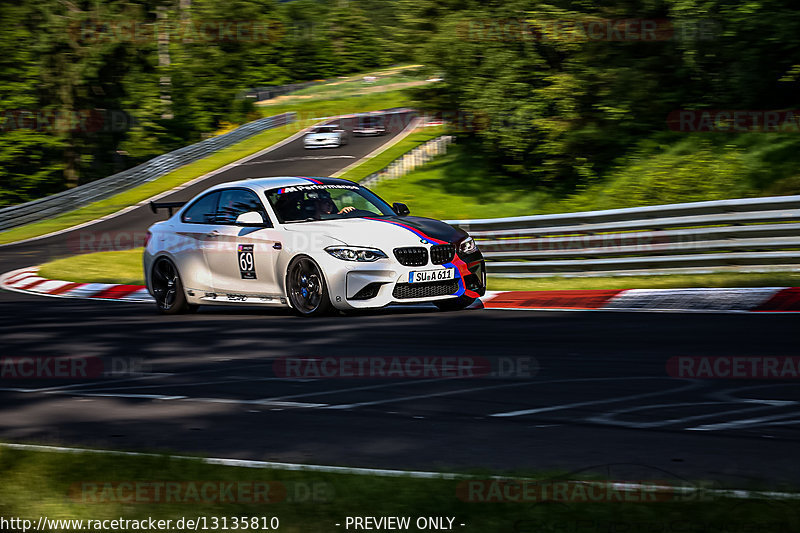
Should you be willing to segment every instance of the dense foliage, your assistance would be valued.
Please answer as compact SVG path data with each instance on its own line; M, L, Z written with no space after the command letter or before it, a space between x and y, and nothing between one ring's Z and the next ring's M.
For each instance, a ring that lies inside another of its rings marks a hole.
M476 0L419 0L409 18L427 21L417 26L424 35L420 60L445 77L445 84L422 95L434 108L454 109L472 118L467 122L496 165L536 186L574 190L613 169L621 156L636 148L641 139L659 133L666 145L686 137L686 132L669 133L667 118L679 110L779 110L798 105L800 49L800 20L795 3L788 0L620 0L600 3L592 1ZM655 32L624 35L615 32L623 19L657 28ZM797 133L800 125L790 117L784 131ZM697 168L714 163L698 161Z
M330 2L319 0L280 2L273 0L90 0L26 0L18 3L4 2L0 12L0 205L20 202L103 177L164 152L195 141L217 129L222 122L240 122L256 116L251 101L242 98L242 90L331 77L391 64L406 58L389 41L386 26L395 24L392 2Z
M680 110L780 110L797 106L800 70L800 18L790 0L615 0L601 3L585 0L458 0L125 0L26 0L18 4L5 2L0 16L0 205L23 201L102 177L214 132L222 123L243 121L255 116L251 101L241 97L243 89L331 77L407 61L421 62L444 82L417 90L413 97L424 106L455 116L497 170L529 186L568 193L583 190L627 164L659 182L672 173L703 171L722 177L736 157L720 157L726 134L710 133L697 154L667 154L668 147L686 140L686 132L671 132L666 119ZM781 141L780 165L797 152L797 143ZM619 36L622 19L640 27L641 32ZM659 146L666 150L653 169L645 157L658 156ZM684 168L683 161L696 156L700 159ZM715 188L727 186L714 178Z

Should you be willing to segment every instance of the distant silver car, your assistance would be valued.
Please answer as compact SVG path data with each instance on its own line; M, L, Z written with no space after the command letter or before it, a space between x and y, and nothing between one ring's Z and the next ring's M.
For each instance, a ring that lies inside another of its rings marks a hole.
M332 125L328 124L314 127L304 136L304 147L307 149L337 147L347 144L348 141L347 132L338 125Z
M353 134L357 136L378 136L386 134L387 130L384 115L368 115L357 118L359 119L353 130Z

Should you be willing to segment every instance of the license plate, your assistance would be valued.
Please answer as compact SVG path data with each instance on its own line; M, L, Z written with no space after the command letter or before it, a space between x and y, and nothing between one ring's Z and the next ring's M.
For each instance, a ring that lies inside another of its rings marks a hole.
M455 268L448 268L446 269L442 269L418 271L413 271L409 273L409 283L420 283L447 280L451 280L455 278Z

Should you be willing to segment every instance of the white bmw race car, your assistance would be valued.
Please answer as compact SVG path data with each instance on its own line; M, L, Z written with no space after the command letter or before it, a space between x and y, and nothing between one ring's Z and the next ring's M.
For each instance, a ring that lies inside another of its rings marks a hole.
M304 148L308 149L332 147L339 147L347 143L348 139L346 130L337 125L328 124L319 126L312 127L303 139Z
M473 239L464 231L437 220L409 216L408 208L399 202L391 206L364 187L347 180L332 178L283 177L250 179L213 186L186 203L150 203L154 212L161 208L170 208L170 219L150 226L144 256L144 270L147 286L162 313L193 311L203 304L234 304L290 307L304 316L321 315L334 308L341 310L379 308L390 304L432 302L444 310L465 308L486 292L485 262Z

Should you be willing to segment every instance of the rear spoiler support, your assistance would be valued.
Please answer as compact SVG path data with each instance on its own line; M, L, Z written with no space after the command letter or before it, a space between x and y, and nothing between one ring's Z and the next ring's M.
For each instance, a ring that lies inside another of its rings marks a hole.
M183 207L187 202L164 202L158 203L151 201L149 202L150 208L153 213L157 213L158 209L168 209L169 214L170 218L173 214L173 210L177 208Z

